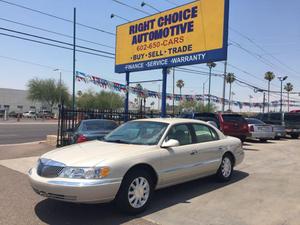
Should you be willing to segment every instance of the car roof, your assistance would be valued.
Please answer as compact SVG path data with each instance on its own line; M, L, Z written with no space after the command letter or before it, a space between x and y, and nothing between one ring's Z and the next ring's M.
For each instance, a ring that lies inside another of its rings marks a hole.
M145 119L139 119L134 121L144 121L155 122L159 122L171 124L182 123L199 123L207 125L207 122L199 120L192 119L180 118L149 118Z
M80 120L83 122L90 122L97 121L110 122L116 122L114 120L104 119L87 119L85 120Z

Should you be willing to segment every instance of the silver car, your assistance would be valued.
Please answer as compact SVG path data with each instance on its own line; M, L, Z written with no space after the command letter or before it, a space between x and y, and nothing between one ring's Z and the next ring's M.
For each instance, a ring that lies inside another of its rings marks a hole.
M275 134L273 126L271 125L266 124L260 120L255 118L246 118L246 120L248 124L250 135L249 139L250 138L254 139L258 139L262 142L266 142L268 140L273 139L275 138Z
M215 174L221 181L229 181L232 175L233 167L241 163L244 157L241 141L233 137L225 136L216 128L205 122L188 119L156 118L158 119L145 119L128 122L119 127L106 136L103 141L97 140L69 146L49 152L41 156L34 168L30 169L28 174L32 188L36 193L45 197L63 201L82 203L95 203L115 201L117 205L121 210L132 213L138 213L144 210L149 204L155 190L188 181Z

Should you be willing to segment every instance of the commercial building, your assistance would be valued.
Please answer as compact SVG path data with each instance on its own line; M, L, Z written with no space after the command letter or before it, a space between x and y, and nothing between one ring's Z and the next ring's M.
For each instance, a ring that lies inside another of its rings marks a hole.
M30 100L27 98L28 94L28 91L24 90L11 89L5 88L0 88L0 110L5 110L9 113L10 112L17 112L15 113L30 111L35 111L37 112L43 109L42 103L38 102L34 102Z

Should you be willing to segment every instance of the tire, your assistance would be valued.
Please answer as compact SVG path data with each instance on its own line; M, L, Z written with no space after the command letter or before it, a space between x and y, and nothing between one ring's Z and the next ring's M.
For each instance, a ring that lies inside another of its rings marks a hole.
M239 138L243 144L246 140L246 137L244 136Z
M229 181L231 178L233 170L233 159L231 155L229 154L225 154L222 159L222 161L220 166L217 172L217 178L221 181L226 182L224 181Z
M299 134L291 134L291 138L294 139L298 139L299 138Z
M153 179L149 172L135 170L128 173L124 178L121 185L117 195L115 199L115 203L119 210L126 213L131 214L137 214L143 212L149 205L153 195L154 187ZM137 182L142 182L142 186L139 187L142 189L136 189L136 192L134 192L134 186L136 186ZM140 196L144 196L141 199ZM130 201L130 198L134 200ZM137 199L136 201L133 199Z
M259 139L261 143L265 143L269 140L266 139Z

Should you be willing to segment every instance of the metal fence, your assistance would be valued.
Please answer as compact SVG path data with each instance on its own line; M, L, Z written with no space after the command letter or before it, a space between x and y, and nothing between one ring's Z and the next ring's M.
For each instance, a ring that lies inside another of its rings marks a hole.
M57 147L65 146L69 144L69 134L73 131L76 126L81 120L92 119L108 119L116 121L119 125L126 121L138 119L145 118L153 118L160 117L160 113L152 113L136 112L132 111L126 114L124 111L107 109L109 110L98 110L100 109L85 110L77 109L75 110L63 107L60 107L59 112L58 122L57 141ZM167 115L170 116L172 115Z

